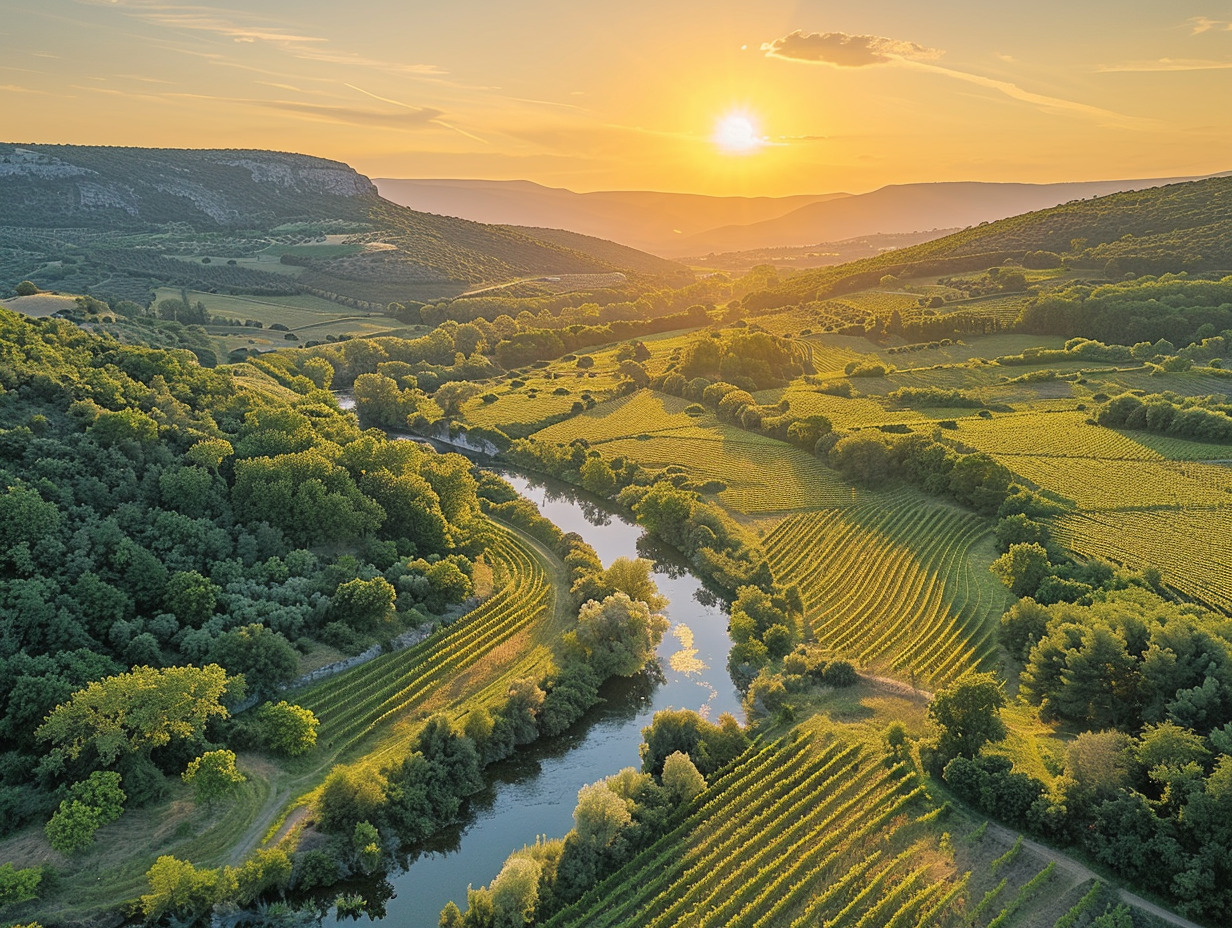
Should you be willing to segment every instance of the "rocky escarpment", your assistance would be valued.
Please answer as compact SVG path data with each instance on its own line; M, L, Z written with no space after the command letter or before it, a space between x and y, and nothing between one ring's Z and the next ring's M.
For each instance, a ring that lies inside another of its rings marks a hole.
M370 180L345 164L316 157L288 153L242 150L174 150L55 145L0 145L0 214L20 217L22 226L62 227L129 226L183 221L198 227L269 227L281 222L329 219L360 220L378 192Z

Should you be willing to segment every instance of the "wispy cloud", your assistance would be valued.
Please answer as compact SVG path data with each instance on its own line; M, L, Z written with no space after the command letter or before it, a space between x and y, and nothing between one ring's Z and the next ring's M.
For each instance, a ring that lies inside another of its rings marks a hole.
M243 11L208 8L204 6L169 3L164 0L76 0L82 4L116 9L141 21L167 29L208 34L242 44L267 44L299 59L321 63L330 63L375 70L402 76L438 77L446 73L433 64L384 61L333 49L328 39L255 17Z
M1152 61L1130 62L1120 64L1099 66L1096 70L1102 73L1170 72L1204 71L1232 69L1232 61L1226 61L1203 59L1180 59L1162 58Z
M1145 129L1157 126L1154 120L1130 116L1092 105L1029 91L1011 82L922 62L903 61L901 65L941 75L999 92L1009 98L1032 105L1047 113L1086 117L1105 127L1128 129Z
M898 60L936 60L944 54L941 50L930 48L915 42L872 35L856 35L839 32L811 33L796 30L790 34L761 45L762 52L768 57L810 63L824 63L841 67L858 67L888 63Z
M378 95L348 83L344 85L349 88L374 99L413 111L423 111L421 108L396 100ZM440 125L473 140L488 144L487 140L438 118L444 115L443 111L436 111L436 115L430 119Z
M422 126L435 121L444 114L441 110L426 108L395 113L351 107L278 100L280 101L245 101L254 106L343 124L368 127L391 128L405 128Z
M1194 35L1210 31L1232 31L1232 21L1222 20L1215 20L1202 16L1189 19L1187 23L1191 28Z
M891 65L940 75L995 91L1011 99L1034 106L1045 112L1085 117L1106 126L1142 129L1155 124L1151 121L1124 115L1100 107L1029 91L1014 83L948 67L935 63L944 53L916 42L877 36L840 33L808 33L799 30L760 46L765 56L803 63L823 63L841 67L860 67L874 65ZM1013 61L1007 55L1002 60Z

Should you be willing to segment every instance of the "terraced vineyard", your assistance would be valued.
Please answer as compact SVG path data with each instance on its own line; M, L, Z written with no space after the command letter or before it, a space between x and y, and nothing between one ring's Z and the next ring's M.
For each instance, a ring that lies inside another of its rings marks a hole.
M1158 567L1165 583L1189 597L1225 611L1232 610L1232 519L1232 508L1179 510L1167 509L1090 512L1067 514L1053 522L1054 537L1081 556L1098 557L1134 568Z
M1181 461L1186 460L1232 462L1232 445L1205 443L1145 432L1127 432L1126 435L1146 448L1156 452L1165 459Z
M378 730L412 713L422 712L432 705L434 695L455 683L462 673L493 654L502 645L537 622L553 607L552 586L542 566L527 545L508 530L498 529L497 540L487 556L506 567L512 580L485 602L442 631L412 647L377 658L335 678L321 682L299 696L296 701L316 713L321 723L319 741L332 747L340 757Z
M749 750L729 771L694 800L691 814L679 825L546 924L555 928L580 925L589 928L667 928L671 926L831 926L914 925L919 917L939 914L954 903L961 885L941 878L929 864L914 867L909 848L897 856L885 850L885 839L894 832L889 823L903 824L924 794L914 775L901 765L888 767L859 744L833 740L821 745L808 736Z
M1006 593L987 570L995 555L987 521L952 507L927 503L907 493L892 501L796 516L782 522L765 538L765 548L776 577L782 583L798 583L805 602L805 617L813 637L826 647L851 656L866 667L913 675L917 680L938 685L952 681L969 668L985 666L994 656L997 621L1006 604Z
M551 417L568 413L580 397L581 388L574 388L577 392L560 395L552 393L553 386L532 395L524 391L498 392L496 402L487 403L477 400L466 403L465 412L467 422L483 427L511 430L511 426L522 424L533 425Z

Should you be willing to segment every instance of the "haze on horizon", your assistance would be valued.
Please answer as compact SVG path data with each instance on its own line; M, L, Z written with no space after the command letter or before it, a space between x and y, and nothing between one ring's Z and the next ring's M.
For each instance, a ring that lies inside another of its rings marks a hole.
M9 0L0 29L6 49L0 68L5 134L18 142L290 150L343 160L370 176L520 179L577 190L654 189L725 195L774 195L867 190L891 183L960 180L1048 182L1211 173L1231 169L1232 128L1223 111L1232 93L1232 15L1227 4L1041 0L1033 4L884 0L827 3L670 2L606 7L545 3L406 4L385 0L356 4L255 0L245 8L146 0Z

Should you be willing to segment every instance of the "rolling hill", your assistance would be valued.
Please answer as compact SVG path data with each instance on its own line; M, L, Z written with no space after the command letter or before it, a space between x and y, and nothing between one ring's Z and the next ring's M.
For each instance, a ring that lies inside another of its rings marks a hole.
M804 205L784 215L749 224L731 225L679 239L672 256L699 255L763 248L797 246L836 241L880 233L899 233L973 226L1077 200L1124 191L1155 187L1195 178L1172 178L1036 185L1032 184L962 182L890 185L868 193Z
M0 287L9 288L26 277L45 287L141 301L157 286L276 295L302 293L381 306L391 301L451 295L478 284L538 275L619 273L661 276L687 274L681 266L643 253L578 236L537 237L533 232L417 212L382 199L371 181L345 164L303 155L264 151L152 149L2 144L0 158Z
M776 287L753 295L745 304L761 308L829 297L875 285L883 275L920 276L983 268L1038 251L1067 256L1075 266L1123 273L1154 274L1182 271L1211 274L1232 272L1232 176L1213 177L1138 191L1127 191L1032 212L973 228L918 245L840 266L802 272Z

